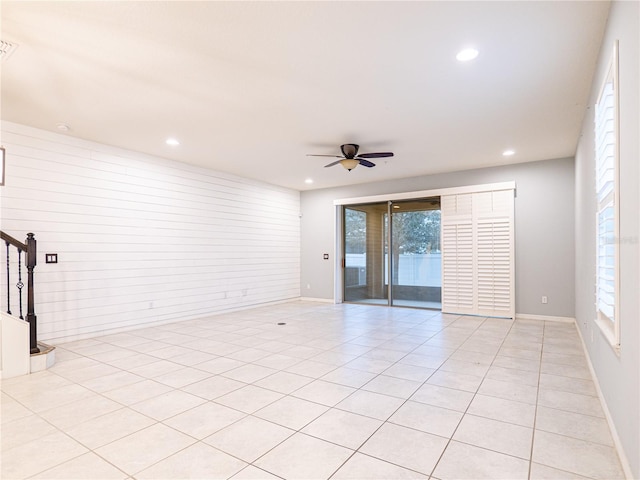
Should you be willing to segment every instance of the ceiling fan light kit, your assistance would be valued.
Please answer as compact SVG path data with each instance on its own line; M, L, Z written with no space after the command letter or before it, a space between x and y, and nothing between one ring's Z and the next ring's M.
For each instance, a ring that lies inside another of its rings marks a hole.
M375 166L375 164L367 159L372 158L377 158L392 157L395 155L391 152L379 152L358 154L359 149L359 145L355 144L344 144L340 146L343 156L335 155L323 155L309 154L306 156L318 156L338 158L338 160L326 165L325 168L340 164L346 169L350 171L360 165L370 168Z
M360 162L356 159L344 159L339 162L343 167L349 171L357 167Z

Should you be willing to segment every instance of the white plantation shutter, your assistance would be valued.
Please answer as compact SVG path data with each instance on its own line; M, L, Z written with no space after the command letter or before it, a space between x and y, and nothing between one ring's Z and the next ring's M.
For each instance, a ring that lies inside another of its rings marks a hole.
M619 328L616 309L618 282L618 246L617 238L619 230L619 224L617 200L618 192L618 104L617 81L617 43L614 47L614 55L595 107L594 123L595 137L596 195L597 202L596 233L596 299L597 319L613 345L619 345Z
M441 196L441 206L442 218L441 222L442 236L441 248L442 254L442 312L446 312L450 308L456 309L456 313L474 313L473 262L473 227L471 219L472 207L472 194Z
M513 190L502 190L504 191L486 192L474 194L477 200L475 204L474 215L476 234L477 294L478 298L477 313L481 315L514 317L513 280Z
M442 196L442 256L443 260L442 311L447 313L471 314L514 318L515 313L514 290L514 265L513 190L501 190L459 195Z
M450 306L455 309L457 313L474 313L473 278L473 238L471 222L452 223L442 226L442 267L443 271L442 292L443 313Z
M596 161L596 189L598 205L597 223L598 227L597 240L597 305L599 312L615 323L615 189L615 163L616 142L614 89L613 78L604 84L601 94L600 100L595 107Z

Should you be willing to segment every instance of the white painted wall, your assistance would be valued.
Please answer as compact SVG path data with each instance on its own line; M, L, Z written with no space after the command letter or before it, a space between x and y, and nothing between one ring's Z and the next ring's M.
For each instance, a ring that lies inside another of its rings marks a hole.
M640 174L640 61L640 2L619 1L612 4L589 101L590 108L585 118L576 154L576 222L575 226L576 248L576 320L586 344L587 350L607 406L634 478L640 478L640 306L639 247L640 227L638 215L640 208L639 180ZM619 40L620 144L620 307L619 313L621 345L619 357L595 325L595 219L596 213L593 108L609 62L615 39Z
M402 179L345 187L301 192L302 230L301 288L303 297L330 299L334 298L334 261L335 229L333 200L347 198L512 181L516 181L515 216L515 265L516 313L521 314L574 318L574 167L572 158L567 158ZM548 296L548 304L541 304L542 295ZM330 260L323 260L323 253L331 253ZM350 174L367 174L356 170ZM336 174L348 174L337 169Z
M2 122L2 140L7 152L6 184L2 189L2 230L19 239L24 239L27 232L34 232L38 241L38 264L35 271L39 339L53 343L80 336L87 336L156 323L200 317L214 313L300 297L300 247L299 192L208 170L11 123ZM58 264L45 264L45 253L58 253ZM0 299L3 309L7 299Z
M29 324L23 320L0 311L0 379L6 379L30 373Z

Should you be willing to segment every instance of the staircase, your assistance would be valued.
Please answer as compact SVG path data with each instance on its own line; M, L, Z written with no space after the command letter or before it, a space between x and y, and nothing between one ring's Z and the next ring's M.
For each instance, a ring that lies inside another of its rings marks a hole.
M1 312L0 335L0 369L3 379L43 370L52 366L55 361L54 347L37 342L37 318L35 312L34 289L34 272L37 256L37 243L33 233L28 233L24 243L4 232L0 231L0 237L6 246L6 280L6 285L2 285L6 290L6 313ZM26 273L26 319L24 315L24 303L23 290L25 286L23 279L23 256Z

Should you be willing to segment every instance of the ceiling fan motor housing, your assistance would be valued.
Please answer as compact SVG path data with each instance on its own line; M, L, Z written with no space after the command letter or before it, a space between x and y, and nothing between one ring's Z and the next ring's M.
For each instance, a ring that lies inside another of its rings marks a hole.
M359 149L359 145L355 144L344 144L342 145L341 146L341 150L343 154L346 158L350 159L354 158L357 154Z

